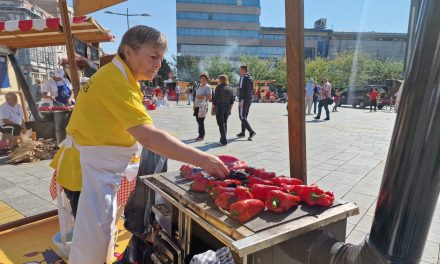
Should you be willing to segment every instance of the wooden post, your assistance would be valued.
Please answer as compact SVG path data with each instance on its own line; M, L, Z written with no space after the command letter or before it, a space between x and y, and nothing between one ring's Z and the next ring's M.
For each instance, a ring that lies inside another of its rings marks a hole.
M304 0L285 0L286 28L286 38L287 80L288 108L289 150L290 164L290 171L291 177L296 177L303 180L306 184L307 180L306 151L305 116L305 93L304 70Z
M73 43L73 37L71 31L70 20L68 12L66 0L59 0L58 2L60 11L64 38L65 40L69 66L70 72L70 76L73 88L74 96L76 98L78 94L80 86L79 79L75 57L75 53Z

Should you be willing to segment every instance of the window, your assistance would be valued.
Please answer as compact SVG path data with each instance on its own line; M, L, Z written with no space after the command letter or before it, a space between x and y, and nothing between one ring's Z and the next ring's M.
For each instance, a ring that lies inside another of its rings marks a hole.
M189 3L208 4L228 5L232 5L253 6L260 6L260 0L176 0L177 3Z
M199 36L214 37L229 37L252 38L258 38L259 32L260 31L248 30L236 30L218 29L214 29L192 28L177 28L177 35Z
M192 12L177 12L176 18L178 19L195 20L204 20L225 21L244 22L255 23L259 23L259 16L257 15L250 15L236 14L214 13Z

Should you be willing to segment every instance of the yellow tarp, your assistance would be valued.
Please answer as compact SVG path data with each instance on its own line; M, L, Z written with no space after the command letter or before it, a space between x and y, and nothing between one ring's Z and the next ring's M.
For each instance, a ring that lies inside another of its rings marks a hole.
M96 0L92 1L86 0L77 0L75 1L74 2L74 9L75 15L79 16L86 15L91 13L102 9L125 1L127 0Z
M27 225L0 233L0 264L19 263L40 263L44 264L55 263L67 263L60 256L57 246L51 242L53 235L59 231L58 217L52 217L45 220L40 221ZM117 246L115 252L118 253L122 253L125 249L131 236L132 235L123 228L123 221L119 221L118 226L118 237Z

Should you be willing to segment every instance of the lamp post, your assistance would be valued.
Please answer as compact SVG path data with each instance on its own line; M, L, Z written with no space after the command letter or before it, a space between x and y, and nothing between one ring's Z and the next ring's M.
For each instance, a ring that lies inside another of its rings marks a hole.
M127 27L128 29L130 28L129 23L129 17L134 16L150 16L150 15L146 13L134 14L129 14L128 11L128 7L126 10L126 13L119 13L110 11L106 11L103 13L117 15L126 16L127 23Z

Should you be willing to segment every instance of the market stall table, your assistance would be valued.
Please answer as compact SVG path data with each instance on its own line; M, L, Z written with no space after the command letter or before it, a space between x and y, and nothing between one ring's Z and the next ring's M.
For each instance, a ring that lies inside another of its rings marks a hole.
M153 209L156 214L156 218L164 229L168 237L177 241L181 248L180 257L200 253L192 248L201 246L194 241L203 240L202 244L212 242L211 236L217 240L215 247L226 246L230 248L238 263L295 263L290 255L301 242L298 237L306 233L319 229L329 230L341 241L345 241L346 223L346 218L359 213L358 206L342 201L338 201L330 208L310 207L303 205L285 214L277 215L266 211L247 223L241 224L231 219L226 213L219 210L207 194L188 191L191 182L174 172L149 176L145 176L143 180L147 187L154 191L156 196L156 204ZM174 263L182 263L174 259ZM288 250L283 250L284 246ZM219 248L209 248L214 250Z

